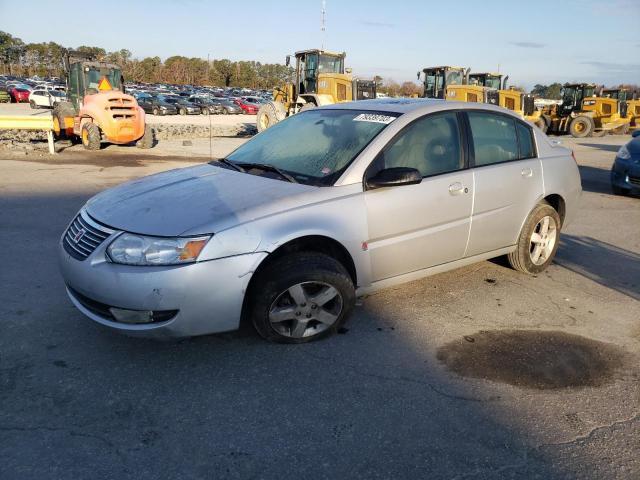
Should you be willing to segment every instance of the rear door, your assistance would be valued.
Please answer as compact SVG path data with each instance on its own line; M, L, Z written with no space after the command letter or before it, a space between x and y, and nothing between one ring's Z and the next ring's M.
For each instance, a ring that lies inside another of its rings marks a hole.
M494 112L473 110L466 113L469 129L470 153L474 182L475 194L469 241L465 256L472 256L512 245L516 243L522 225L532 208L543 195L543 184L541 163L537 157L533 134L530 126L514 117Z
M420 184L384 188L366 191L365 196L369 233L368 247L370 255L373 282L452 261L463 257L468 237L472 205L472 172L466 168L465 151L460 128L459 115L454 110L425 116L415 121L400 132L382 151L366 172L367 179L384 168L399 167L415 168L421 172L423 179Z

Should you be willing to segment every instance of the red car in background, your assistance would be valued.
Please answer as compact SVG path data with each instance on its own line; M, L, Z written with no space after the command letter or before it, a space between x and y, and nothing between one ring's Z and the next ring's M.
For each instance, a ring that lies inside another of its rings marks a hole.
M11 97L11 101L16 103L25 102L29 102L29 96L31 92L26 89L13 87L9 89L9 94Z
M258 110L260 106L250 103L249 103L241 99L237 99L233 101L239 106L240 106L243 111L243 113L251 115L257 115Z

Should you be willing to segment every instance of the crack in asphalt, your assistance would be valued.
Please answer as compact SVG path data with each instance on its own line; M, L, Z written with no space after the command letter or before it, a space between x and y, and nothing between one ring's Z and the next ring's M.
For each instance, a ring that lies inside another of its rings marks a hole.
M388 381L397 381L422 385L426 386L434 392L439 395L446 398L456 400L472 402L491 402L501 400L501 396L492 396L485 398L470 397L448 393L437 388L432 384L425 381L403 376L393 377L362 371L360 367L356 365L341 363L341 366L350 368L356 375ZM333 361L333 359L329 357L325 357L307 352L306 355L326 362L329 361Z
M634 422L640 419L640 413L635 413L634 416L627 419L621 420L616 421L610 424L601 425L593 428L586 434L577 436L574 439L563 442L553 443L547 443L538 445L535 449L540 449L548 447L553 447L571 445L582 441L589 440L596 432L607 429L610 429L616 426Z

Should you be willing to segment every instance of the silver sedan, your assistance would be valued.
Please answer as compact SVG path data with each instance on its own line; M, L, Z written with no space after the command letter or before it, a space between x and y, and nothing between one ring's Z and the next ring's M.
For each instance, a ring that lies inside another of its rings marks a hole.
M308 110L284 120L250 140L222 160L138 179L103 192L88 201L66 229L60 241L60 266L70 299L79 310L94 321L127 334L154 337L185 337L234 330L244 320L252 322L259 334L269 340L299 344L335 332L351 313L357 296L504 254L514 269L533 275L543 270L554 260L561 230L574 216L581 191L580 176L571 151L551 141L539 130L507 110L488 105L412 99L355 102Z

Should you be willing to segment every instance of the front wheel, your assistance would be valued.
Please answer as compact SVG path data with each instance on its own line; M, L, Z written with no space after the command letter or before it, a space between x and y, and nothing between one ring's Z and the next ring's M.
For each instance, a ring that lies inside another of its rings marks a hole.
M180 115L184 115L183 116L187 114L187 112L185 108L180 108L179 113Z
M157 115L159 114L159 110L157 108L153 108L152 113L153 115Z
M591 136L595 128L594 122L592 118L584 115L582 115L573 119L569 127L570 133L574 138L582 138L586 137Z
M303 343L315 340L336 332L350 314L355 304L355 289L351 278L343 265L333 258L320 253L310 252L290 254L277 260L256 275L252 288L251 301L251 318L255 328L260 335L267 340L282 343Z
M81 137L84 148L88 150L100 150L101 134L99 127L96 124L92 123L86 123L82 128L81 133Z
M143 149L149 149L153 147L155 143L154 131L151 126L147 124L145 128L143 136L136 142L136 147Z
M516 270L530 274L537 274L546 269L555 256L559 244L561 221L557 212L551 205L544 203L536 206L530 214L525 223L520 234L516 250L507 256L510 265Z

